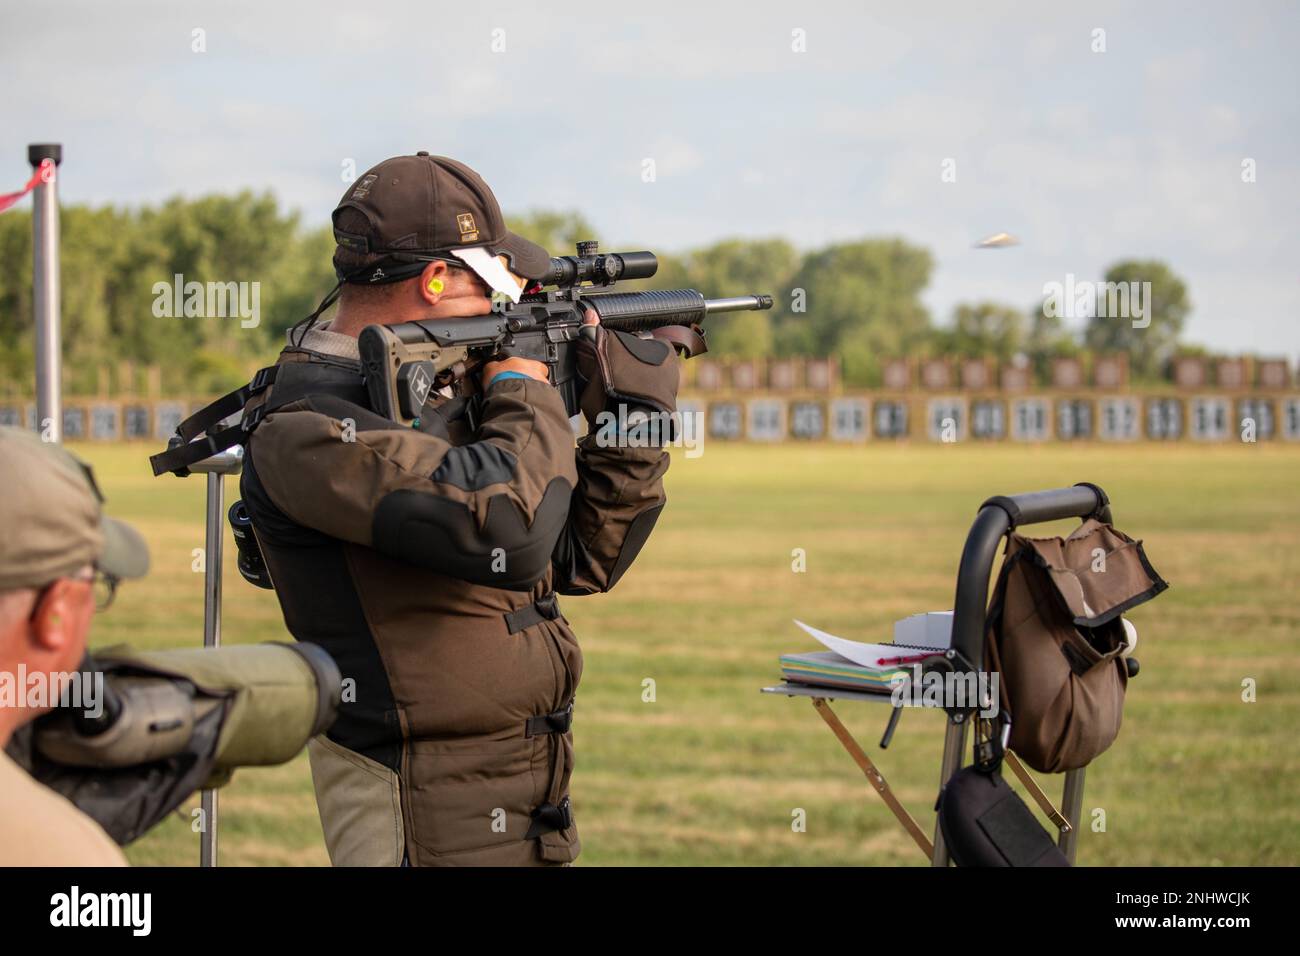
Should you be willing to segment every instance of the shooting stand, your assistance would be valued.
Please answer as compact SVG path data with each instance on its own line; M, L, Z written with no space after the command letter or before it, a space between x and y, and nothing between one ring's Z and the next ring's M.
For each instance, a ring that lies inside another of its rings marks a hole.
M1108 498L1098 486L1081 483L1069 488L990 498L981 507L965 543L959 565L950 657L960 668L982 673L986 611L990 579L999 544L1008 533L1020 526L1070 518L1111 520ZM880 747L887 748L903 709L892 707L891 695L792 682L761 688L764 693L811 698L814 708L933 866L946 867L951 862L937 818L932 841L891 790L883 774L831 708L831 700L862 701L890 706L892 711ZM1072 865L1075 860L1086 767L1066 772L1061 806L1058 810L1013 752L1007 749L1004 760L1058 830L1058 846ZM940 773L940 791L961 767L966 750L967 731L976 712L972 709L947 708L946 727Z
M190 465L183 475L206 474L205 542L204 559L205 584L204 627L204 647L219 647L221 638L222 576L225 513L224 480L226 475L238 475L242 469L244 447L236 445L230 449ZM216 789L203 789L200 795L202 826L200 845L200 867L217 867L218 795Z

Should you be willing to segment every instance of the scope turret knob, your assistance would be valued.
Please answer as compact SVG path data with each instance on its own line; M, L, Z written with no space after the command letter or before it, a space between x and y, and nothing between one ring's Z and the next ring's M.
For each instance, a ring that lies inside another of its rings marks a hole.
M576 243L578 256L594 256L598 253L599 245L598 241L590 240L585 241L580 241Z

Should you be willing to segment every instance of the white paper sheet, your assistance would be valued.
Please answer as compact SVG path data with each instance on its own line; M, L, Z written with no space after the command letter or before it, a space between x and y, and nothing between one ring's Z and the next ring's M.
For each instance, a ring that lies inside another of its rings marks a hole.
M796 619L794 623L830 650L860 666L882 669L901 665L879 663L883 659L891 659L903 656L910 657L934 648L916 647L891 643L865 643L844 639L820 630Z

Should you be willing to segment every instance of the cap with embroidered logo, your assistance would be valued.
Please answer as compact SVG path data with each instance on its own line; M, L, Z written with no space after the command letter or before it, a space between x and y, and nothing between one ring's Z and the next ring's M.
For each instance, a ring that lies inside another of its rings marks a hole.
M341 279L362 285L390 281L416 274L419 265L410 258L419 254L446 253L462 260L492 288L517 301L522 290L516 276L540 281L550 273L550 256L544 248L508 230L496 197L479 174L459 161L422 151L414 155L390 158L366 171L349 188L333 214L335 243L359 255L386 257Z

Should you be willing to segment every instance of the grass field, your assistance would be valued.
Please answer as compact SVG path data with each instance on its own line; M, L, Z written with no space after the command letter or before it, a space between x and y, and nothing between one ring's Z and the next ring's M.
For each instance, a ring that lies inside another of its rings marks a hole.
M1105 832L1083 831L1078 854L1082 865L1300 864L1300 605L1300 449L1280 446L823 446L727 446L714 441L699 459L676 458L668 476L669 507L637 564L614 593L563 603L587 655L575 725L578 765L572 791L584 847L580 864L920 865L925 862L806 701L757 693L777 678L780 652L816 649L790 621L796 617L850 638L888 641L896 617L951 606L959 550L978 503L990 495L1094 481L1109 490L1119 527L1140 538L1171 590L1131 615L1140 632L1141 673L1130 685L1122 735L1089 771L1084 810L1105 809ZM174 647L202 642L202 576L191 571L192 550L203 546L203 480L151 479L143 445L78 447L96 466L112 512L138 523L153 547L154 574L123 589L113 610L97 620L94 642ZM227 865L321 865L327 863L304 756L281 768L242 770L221 794L221 861ZM876 747L887 711L846 702L836 707L926 830L932 826L942 732L939 714L908 711L888 752ZM244 584L227 562L225 641L253 642L285 638L274 597ZM199 851L187 814L167 821L128 850L136 864L193 864ZM794 548L807 551L807 573L791 571ZM791 832L793 809L806 810L807 832ZM1242 702L1244 679L1257 682L1257 702ZM656 701L641 700L645 679L655 681Z

